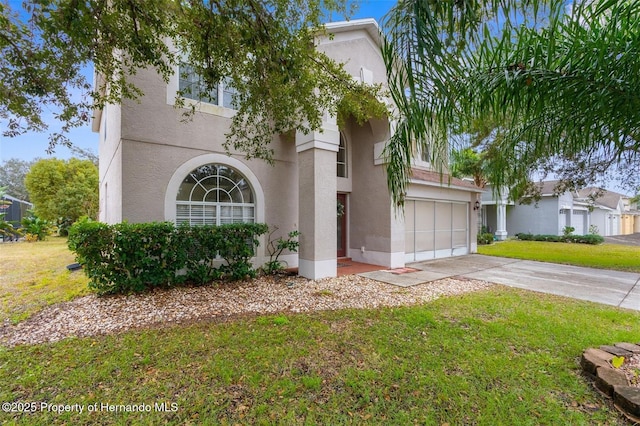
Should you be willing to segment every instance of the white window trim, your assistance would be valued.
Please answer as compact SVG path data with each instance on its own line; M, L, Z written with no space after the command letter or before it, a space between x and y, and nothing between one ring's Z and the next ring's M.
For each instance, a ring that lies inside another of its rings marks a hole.
M164 215L166 221L175 222L177 214L177 208L176 199L180 186L187 175L195 169L204 165L214 163L228 166L234 168L246 178L253 190L255 199L254 202L254 217L256 223L264 223L265 219L265 196L257 177L246 164L232 157L221 154L210 153L195 157L180 165L173 174L167 186L165 193L165 211Z
M336 178L348 179L350 175L349 158L350 158L348 144L346 136L341 130L340 133L340 137L339 141L344 142L344 145L341 150L341 143L338 146L336 165L338 169L340 164L344 164L345 175L341 177L338 173ZM344 163L339 161L339 155L342 150L344 153Z

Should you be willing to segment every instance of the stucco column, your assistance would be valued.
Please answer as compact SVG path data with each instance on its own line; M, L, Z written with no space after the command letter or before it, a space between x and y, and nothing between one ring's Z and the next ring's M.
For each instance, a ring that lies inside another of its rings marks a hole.
M322 132L312 132L306 135L300 132L296 133L296 149L298 153L299 193L299 229L301 234L299 238L300 243L299 252L299 274L310 279L317 279L337 276L337 215L336 211L337 177L336 155L339 145L340 133L334 120L324 123Z
M504 189L501 195L496 201L497 225L496 223L497 228L495 234L497 240L506 240L508 233L506 227L506 207L507 201L504 195Z
M575 230L574 223L574 215L573 204L570 209L569 222L566 226L574 227L574 231ZM565 227L562 227L560 235L561 235L564 233Z

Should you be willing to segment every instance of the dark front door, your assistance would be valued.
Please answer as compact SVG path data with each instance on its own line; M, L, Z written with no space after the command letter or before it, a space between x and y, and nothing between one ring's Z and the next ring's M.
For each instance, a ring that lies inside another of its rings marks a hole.
M347 253L346 247L347 241L346 235L347 231L347 209L346 211L347 204L347 198L346 194L337 194L337 257L346 257Z

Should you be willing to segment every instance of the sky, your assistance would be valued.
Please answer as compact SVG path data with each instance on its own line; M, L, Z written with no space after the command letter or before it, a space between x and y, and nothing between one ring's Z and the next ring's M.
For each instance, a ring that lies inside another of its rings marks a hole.
M49 131L42 133L31 132L12 138L0 136L0 163L12 158L16 158L29 161L38 158L55 158L67 159L73 155L69 149L63 146L56 147L52 155L47 154L49 132L59 131L61 124L51 119ZM379 21L382 17L396 2L395 0L363 0L358 2L358 9L350 19L373 18ZM98 134L91 131L90 123L85 126L73 129L68 135L73 144L78 147L98 154ZM92 67L87 67L85 74L91 82ZM21 0L9 0L10 5L15 7L14 3L20 3ZM332 20L340 20L338 16ZM48 115L53 115L50 110Z

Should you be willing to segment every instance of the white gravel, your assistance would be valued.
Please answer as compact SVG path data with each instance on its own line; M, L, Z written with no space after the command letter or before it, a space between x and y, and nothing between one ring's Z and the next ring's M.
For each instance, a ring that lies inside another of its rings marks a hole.
M640 372L640 354L634 354L627 358L621 368L625 374L630 385L640 388L640 376L638 375Z
M50 306L18 325L0 325L0 344L10 346L57 341L71 336L82 337L117 333L130 329L215 319L221 319L238 314L260 314L282 312L303 312L349 308L369 308L401 306L420 304L442 296L459 294L489 288L491 284L483 281L449 278L406 288L394 286L358 276L349 276L313 281L298 277L265 277L245 282L203 287L184 287L126 296L102 296L90 295L67 302Z

